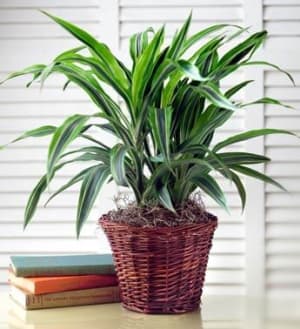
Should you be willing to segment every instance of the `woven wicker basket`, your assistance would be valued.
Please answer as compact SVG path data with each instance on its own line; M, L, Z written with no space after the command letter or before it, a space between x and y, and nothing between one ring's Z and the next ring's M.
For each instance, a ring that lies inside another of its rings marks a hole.
M214 232L217 225L217 218L209 214L210 221L198 224L192 224L175 227L163 227L147 228L131 226L126 224L121 224L111 221L107 215L103 215L99 221L110 242L120 286L122 304L125 308L135 311L146 313L183 313L199 308L208 258Z

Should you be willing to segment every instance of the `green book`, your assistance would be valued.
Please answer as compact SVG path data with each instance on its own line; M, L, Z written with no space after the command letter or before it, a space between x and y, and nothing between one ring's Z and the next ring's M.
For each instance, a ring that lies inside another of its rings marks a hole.
M23 277L62 276L69 275L105 274L115 274L115 268L113 262L112 255L108 254L86 254L82 255L76 255L34 256L10 256L10 265L16 276Z

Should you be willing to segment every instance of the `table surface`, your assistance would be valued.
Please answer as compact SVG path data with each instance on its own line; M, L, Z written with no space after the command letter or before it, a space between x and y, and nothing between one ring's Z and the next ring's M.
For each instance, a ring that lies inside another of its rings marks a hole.
M119 303L49 309L40 310L26 311L11 301L7 293L0 293L0 329L8 328L45 329L78 329L102 328L105 329L146 329L150 328L161 329L166 329L170 328L175 329L245 329L296 329L300 329L300 301L294 298L284 299L270 299L249 298L233 296L204 296L201 310L179 315L147 315L126 310Z

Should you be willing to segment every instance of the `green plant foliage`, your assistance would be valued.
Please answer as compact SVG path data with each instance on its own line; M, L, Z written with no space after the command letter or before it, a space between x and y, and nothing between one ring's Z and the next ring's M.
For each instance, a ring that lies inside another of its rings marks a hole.
M226 52L219 50L225 45L241 37L249 29L225 24L211 26L188 37L188 32L191 21L191 14L167 46L164 42L165 32L164 26L156 32L151 28L133 35L130 40L129 51L132 61L131 67L127 68L110 50L107 46L77 26L58 17L45 13L56 23L69 32L79 43L79 47L65 51L57 56L49 65L38 64L10 74L6 80L25 75L33 75L27 86L36 81L43 84L51 74L63 74L67 79L64 89L72 82L85 91L99 110L95 115L71 115L59 127L45 126L26 132L13 142L29 137L52 136L48 152L47 171L30 195L25 214L25 226L31 221L41 196L59 169L72 162L84 161L89 165L50 196L48 201L74 184L81 183L78 203L76 232L78 236L103 184L112 180L117 184L131 188L140 207L157 203L174 212L182 205L198 187L227 210L226 195L213 176L216 171L234 183L240 196L243 209L246 202L246 191L239 174L246 175L283 188L269 177L247 166L253 164L265 163L271 160L263 155L242 152L228 152L224 147L253 138L271 134L293 134L282 129L263 129L248 131L229 137L215 144L214 139L215 131L227 122L236 111L245 111L249 105L262 104L286 106L276 99L267 98L241 103L233 102L232 97L254 80L242 81L225 92L220 89L221 80L242 67L249 65L267 65L284 73L293 82L291 75L273 64L262 61L250 61L253 55L266 39L267 31L250 34L241 42L235 44ZM91 127L104 130L114 136L115 145L108 146L88 132ZM83 138L91 145L75 150L68 150L69 145L78 138ZM106 86L111 87L123 102L124 108L106 92ZM92 117L94 123L88 123Z

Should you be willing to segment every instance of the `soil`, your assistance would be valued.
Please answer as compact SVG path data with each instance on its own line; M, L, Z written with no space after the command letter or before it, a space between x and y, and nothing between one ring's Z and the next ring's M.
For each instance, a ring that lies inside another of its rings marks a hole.
M173 227L190 224L201 223L216 220L216 217L207 212L202 202L199 197L186 201L181 207L176 209L176 214L159 205L153 206L146 206L142 207L138 206L134 203L128 203L122 207L117 204L118 208L109 212L101 217L100 220L103 218L119 223L125 223L133 226L144 227Z

